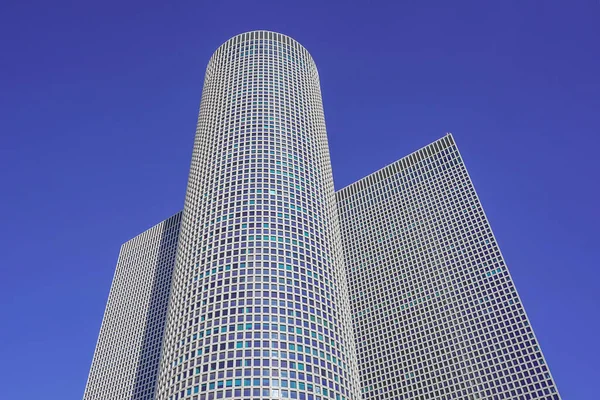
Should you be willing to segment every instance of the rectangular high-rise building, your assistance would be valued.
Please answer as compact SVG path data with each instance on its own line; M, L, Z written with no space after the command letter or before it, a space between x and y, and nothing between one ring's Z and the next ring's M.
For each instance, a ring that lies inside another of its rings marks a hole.
M128 241L122 245L88 379L83 400L153 400L161 352L164 328L181 219L181 211Z
M560 399L557 390L482 207L452 136L448 135L337 192L338 205L349 284L363 399L441 399Z

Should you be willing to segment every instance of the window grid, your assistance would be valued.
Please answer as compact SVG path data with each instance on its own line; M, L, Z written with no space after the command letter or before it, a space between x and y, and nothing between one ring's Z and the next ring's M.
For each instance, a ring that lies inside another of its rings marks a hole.
M119 256L84 395L84 400L153 400L162 345L163 335L181 217L180 212L123 244Z
M122 245L121 251L83 400L105 399L164 400L265 399L337 400L378 399L560 399L555 385L455 143L450 134L339 191L334 192L318 75L314 62L306 50L288 36L260 30L235 36L216 50L207 66L184 210Z
M349 284L363 399L559 399L556 388L506 266L452 136L448 135L432 144L337 192L338 206Z
M178 249L157 392L158 400L237 398L241 399L284 398L314 400L359 398L357 371L341 248L338 221L317 70L308 52L294 40L276 33L260 31L236 36L217 49L207 67L182 221L180 245Z

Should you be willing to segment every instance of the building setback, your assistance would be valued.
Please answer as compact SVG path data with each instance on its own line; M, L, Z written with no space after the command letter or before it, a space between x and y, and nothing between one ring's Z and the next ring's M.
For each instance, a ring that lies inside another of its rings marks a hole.
M122 246L83 400L130 400L297 399L301 400L514 399L559 399L556 388L451 134L335 193L317 69L309 53L295 40L275 32L255 31L233 37L215 51L207 67L183 211L153 227Z
M559 399L559 395L498 246L453 138L450 134L412 154L338 191L337 196L349 284L363 399Z
M156 225L123 244L119 256L84 395L84 400L109 400L124 399L153 400L161 351L162 342L181 217L180 212Z

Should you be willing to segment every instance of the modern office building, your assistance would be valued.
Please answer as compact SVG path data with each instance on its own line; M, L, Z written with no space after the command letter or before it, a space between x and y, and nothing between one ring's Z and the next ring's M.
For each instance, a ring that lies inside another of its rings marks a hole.
M119 400L123 399L148 400L154 399L165 322L181 217L180 212L135 237L122 245L88 379L83 400Z
M412 399L560 399L557 390L467 171L452 136L447 136L337 192L337 196L351 299L363 399Z
M359 399L359 391L349 303L328 145L317 69L309 53L296 41L279 33L256 31L235 36L217 49L209 61L205 77L175 265L157 393L158 400L237 398L242 399L287 398L305 400L340 399Z
M302 400L499 399L559 399L556 389L458 151L450 135L335 193L317 69L309 53L293 39L274 32L258 31L237 35L217 49L208 63L183 211L123 244L85 394L83 399L128 400L298 399Z

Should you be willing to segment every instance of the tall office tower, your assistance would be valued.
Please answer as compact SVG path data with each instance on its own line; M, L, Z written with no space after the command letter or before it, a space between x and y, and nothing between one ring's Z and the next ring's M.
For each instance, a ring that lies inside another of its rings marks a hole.
M172 274L174 263L181 217L180 212L135 237L122 245L88 379L83 400L153 400L157 377Z
M492 232L452 136L447 136L337 192L342 234L350 289L362 389L364 399L559 399L559 395Z
M307 400L358 399L359 392L349 305L338 220L317 69L309 53L296 41L279 33L256 31L234 36L215 51L207 66L183 214L156 397L161 400L198 399L261 399L284 398Z

